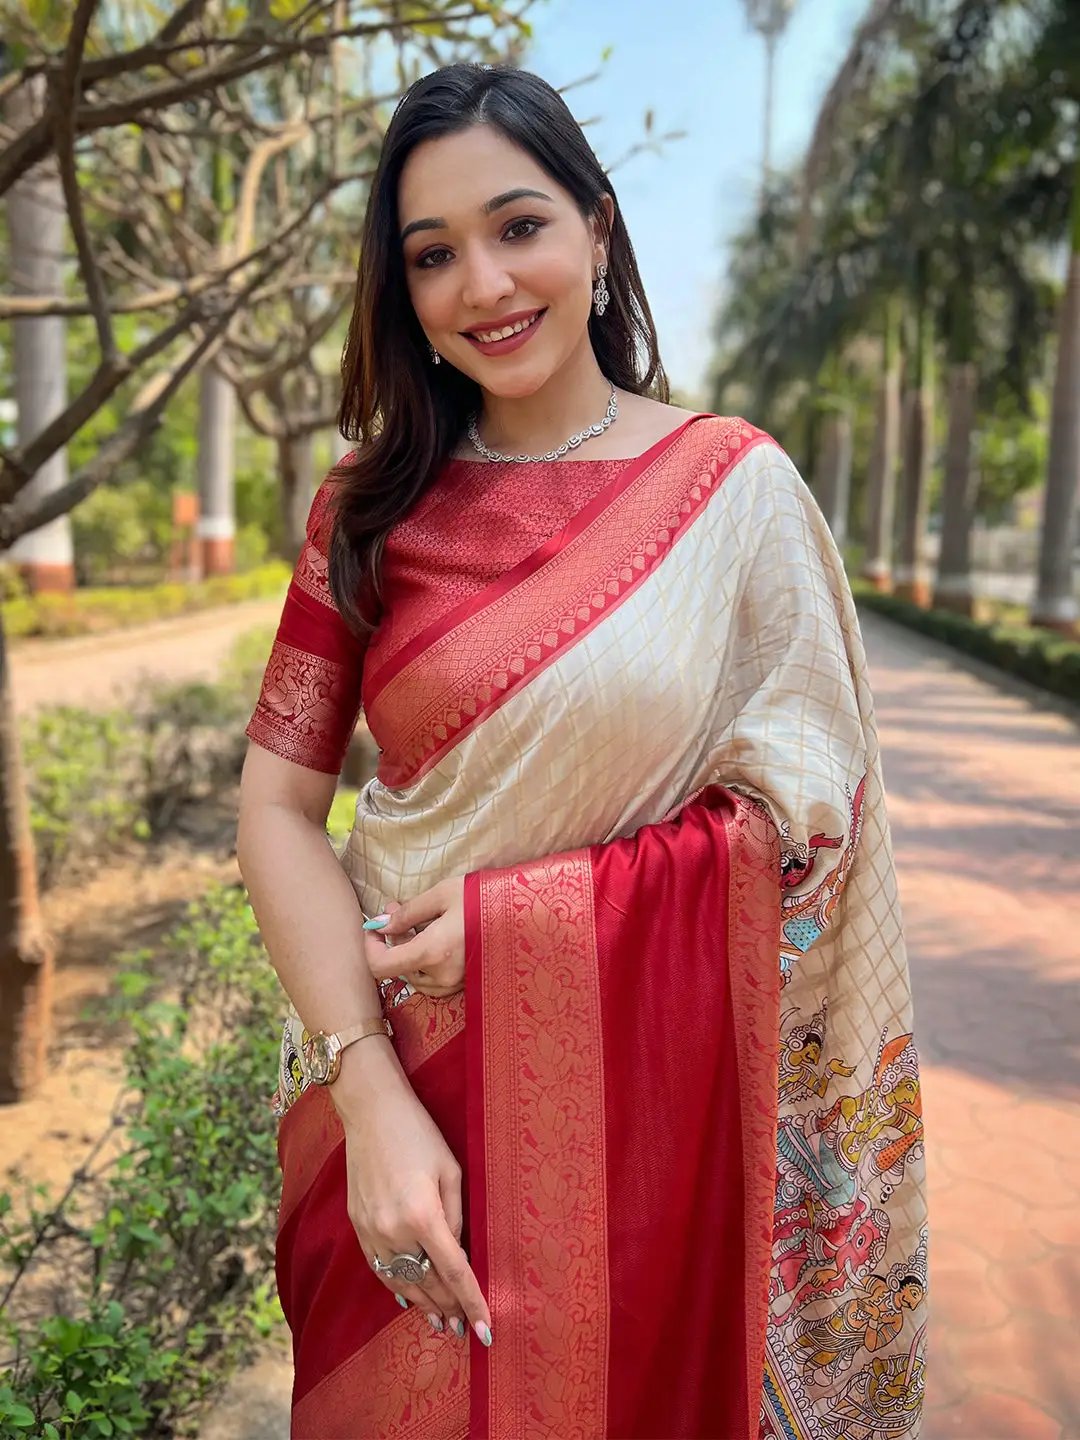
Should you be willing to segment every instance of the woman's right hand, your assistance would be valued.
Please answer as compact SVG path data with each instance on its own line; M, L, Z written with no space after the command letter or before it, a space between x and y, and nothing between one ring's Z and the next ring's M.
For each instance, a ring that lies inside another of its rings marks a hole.
M484 1344L491 1344L491 1320L486 1301L460 1242L463 1221L461 1168L423 1104L417 1099L387 1040L371 1038L351 1047L342 1058L342 1070L331 1091L343 1122L345 1134L349 1215L368 1265L375 1255L386 1264L398 1253L415 1253L422 1246L432 1264L421 1288L380 1274L387 1288L425 1311L437 1329L448 1327L461 1338L470 1324Z

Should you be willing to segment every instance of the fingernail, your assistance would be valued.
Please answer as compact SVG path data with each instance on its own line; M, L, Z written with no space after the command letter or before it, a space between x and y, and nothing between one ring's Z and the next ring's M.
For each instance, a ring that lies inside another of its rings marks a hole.
M453 1317L451 1321L451 1325L455 1335L459 1338L464 1338L466 1333L464 1323L460 1317Z
M387 914L382 914L365 921L362 928L367 931L378 930L382 929L389 923L391 916Z
M486 1347L490 1347L492 1343L492 1334L488 1326L482 1322L476 1322L474 1327L479 1338Z
M398 1294L396 1296L397 1303L404 1309L408 1309L408 1302L402 1295Z
M442 1318L430 1312L427 1316L429 1322L434 1330L441 1333L444 1329Z

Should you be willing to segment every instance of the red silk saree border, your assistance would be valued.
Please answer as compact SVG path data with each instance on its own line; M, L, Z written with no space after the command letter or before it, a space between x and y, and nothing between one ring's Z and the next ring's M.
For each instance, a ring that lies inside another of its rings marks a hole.
M739 459L768 436L741 421L697 415L626 468L564 530L493 585L464 602L407 645L373 677L364 697L373 730L398 733L397 743L383 756L378 778L390 788L414 783L465 735L628 598L655 569L698 516ZM704 418L716 421L721 431L695 424Z
M485 1265L496 1344L481 1359L484 1377L473 1401L473 1436L500 1440L603 1435L606 1407L609 1302L606 1239L603 1069L597 1049L601 1033L599 976L592 913L592 879L589 852L583 851L520 869L486 873L478 889L484 956L475 988L482 989L481 1022L472 1028L470 1074L482 1064L483 1092L470 1096L470 1169L478 1153L483 1155L484 1184L471 1192L485 1197L482 1215L473 1210L474 1260ZM514 1113L507 1115L490 1103L493 1096L508 1098ZM517 961L510 974L490 959ZM478 1254L474 1239L483 1230L484 1250Z
M306 1393L293 1407L291 1440L390 1440L466 1440L469 1435L469 1355L463 1347L417 1323L416 1313L401 1313L382 1328L339 1367ZM363 1420L348 1403L343 1407L342 1395L363 1396ZM339 1428L343 1408L350 1414L349 1431ZM354 1429L356 1422L364 1423L364 1430Z
M778 875L780 866L779 838L775 826L762 807L737 795L735 823L742 843L732 846L728 922L729 984L734 1015L742 1125L745 1232L745 1280L748 1320L758 1319L747 1327L747 1394L754 1403L760 1390L764 1369L772 1259L779 1054L779 913L776 895L761 885L761 874Z

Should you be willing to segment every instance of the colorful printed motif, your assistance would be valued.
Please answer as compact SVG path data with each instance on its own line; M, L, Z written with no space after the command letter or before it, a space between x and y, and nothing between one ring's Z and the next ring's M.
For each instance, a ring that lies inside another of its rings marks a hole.
M781 956L783 983L787 984L793 966L800 956L806 953L829 926L857 851L862 827L862 814L866 780L864 775L853 797L848 796L851 821L846 837L815 834L804 843L793 840L788 822L781 823L781 886L787 893L803 883L817 867L821 851L843 849L839 861L810 892L795 895L785 893L782 899L783 910Z
M857 1068L836 1057L821 1065L827 1044L828 1001L823 998L817 1012L805 1019L796 1008L783 1016L779 1081L780 1105L770 1322L762 1403L760 1440L883 1440L917 1434L923 1398L927 1238L924 1227L916 1250L886 1266L893 1204L904 1204L907 1166L922 1157L922 1127L918 1063L911 1035L881 1036L870 1082L829 1098L829 1088L855 1079Z

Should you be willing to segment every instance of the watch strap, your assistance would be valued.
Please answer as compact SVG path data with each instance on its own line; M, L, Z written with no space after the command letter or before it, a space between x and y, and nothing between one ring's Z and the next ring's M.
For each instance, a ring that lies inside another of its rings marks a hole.
M389 1037L393 1037L393 1031L389 1021L381 1017L378 1019L362 1021L337 1033L336 1037L340 1052L355 1041L370 1035L376 1035L380 1034Z

